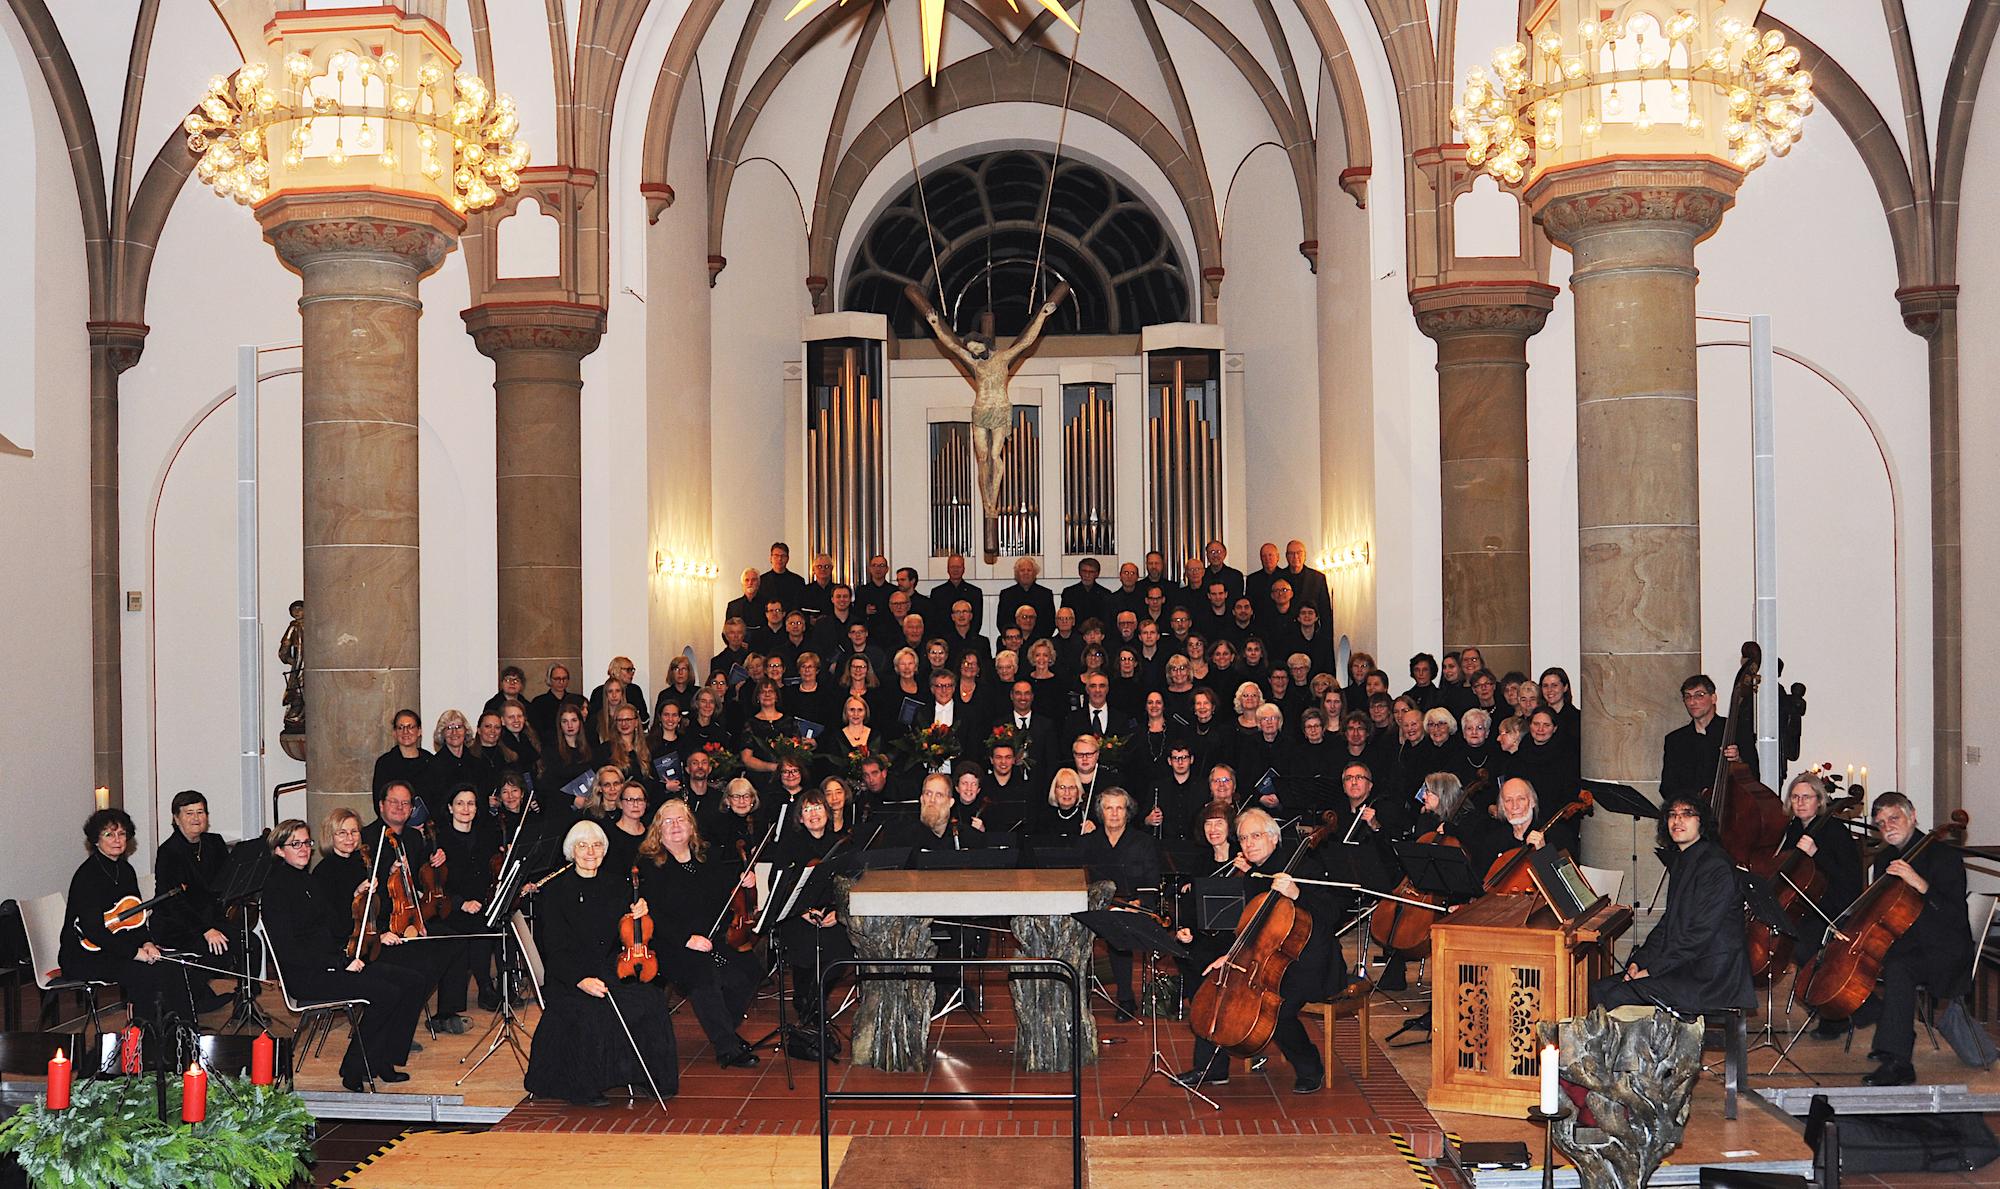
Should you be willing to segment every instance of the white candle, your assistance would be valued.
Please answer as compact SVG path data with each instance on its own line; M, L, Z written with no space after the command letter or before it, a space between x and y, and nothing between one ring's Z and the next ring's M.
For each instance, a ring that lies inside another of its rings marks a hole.
M1848 786L1852 786L1854 782L1856 769L1854 764L1846 765L1845 782Z
M97 786L94 790L95 803L98 810L105 810L110 808L110 789L105 786Z
M1540 1111L1546 1115L1555 1115L1559 1109L1558 1066L1559 1051L1556 1045L1545 1045L1541 1051Z
M1861 765L1858 771L1858 783L1865 789L1868 784L1868 767L1865 765Z

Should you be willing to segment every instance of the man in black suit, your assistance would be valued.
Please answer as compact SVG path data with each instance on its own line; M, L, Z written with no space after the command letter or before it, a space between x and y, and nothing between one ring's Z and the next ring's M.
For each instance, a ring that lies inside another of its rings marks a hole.
M1664 915L1645 941L1631 952L1624 973L1596 981L1589 990L1592 1007L1659 1005L1687 1014L1723 1008L1752 1009L1758 1003L1748 961L1743 893L1735 864L1714 835L1714 822L1705 800L1681 794L1668 799L1659 831L1662 850L1668 857L1670 873ZM1963 885L1957 912L1963 928Z
M1077 624L1093 617L1105 621L1111 592L1097 583L1101 572L1101 564L1096 557L1085 557L1078 564L1079 581L1064 588L1061 594L1061 606L1075 610ZM1043 622L1054 622L1052 616Z
M1054 621L1055 601L1053 593L1039 582L1041 568L1033 558L1019 557L1013 564L1014 583L998 595L996 624L1002 626L1017 623L1016 610L1023 605L1032 606L1036 612L1036 623L1044 633Z
M1322 625L1317 608L1309 603L1296 604L1296 618L1290 632L1279 637L1277 645L1278 655L1287 658L1294 654L1303 654L1307 656L1312 674L1334 673L1335 657L1332 638Z
M712 674L718 671L728 673L732 667L743 664L750 652L746 644L746 624L742 619L730 618L725 621L722 630L724 648L712 657L708 672Z
M746 645L752 651L768 654L779 646L786 636L785 620L789 610L780 598L768 597L763 599L761 617L757 622L757 626L746 634Z
M1322 622L1330 629L1334 621L1327 581L1323 573L1306 565L1306 545L1302 540L1294 539L1287 543L1285 550L1286 568L1279 573L1291 583L1296 605L1311 605L1318 609Z
M1227 546L1217 538L1207 543L1204 553L1205 573L1207 579L1223 581L1233 598L1245 592L1245 575L1239 570L1227 564Z
M904 595L907 603L906 609L896 613L893 591L891 597L891 610L895 623L899 625L904 617L911 613L920 614L928 623L932 617L932 606L930 598L918 589L919 575L913 567L901 567L895 573L895 589Z
M800 576L787 570L790 554L788 544L781 541L772 543L770 551L771 570L759 577L759 596L765 600L778 598L787 610L798 609L805 599L805 582Z
M1035 713L1035 688L1029 680L1017 679L1008 690L1009 709L1001 718L999 723L1012 727L1028 741L1025 754L1017 752L1017 760L1034 774L1052 773L1065 762L1059 754L1058 734L1060 725L1051 715Z
M805 584L802 602L798 609L806 611L810 620L825 614L831 607L832 590L835 583L833 575L833 563L830 555L818 554L812 561L812 578Z
M977 628L972 602L961 597L952 603L948 621L937 635L945 641L949 648L949 653L954 662L966 652L973 652L990 661L991 656L991 644Z
M961 599L967 601L972 607L972 632L983 632L983 595L979 588L964 580L965 560L962 554L953 553L946 558L947 580L934 587L930 595L930 610L926 617L930 623L933 634L944 635L954 604Z
M1720 754L1727 750L1731 760L1742 759L1755 774L1757 761L1754 749L1738 749L1737 741L1731 740L1727 718L1716 714L1716 686L1706 674L1695 674L1681 684L1682 702L1690 717L1689 723L1667 734L1664 739L1659 793L1662 798L1705 792L1712 785Z
M760 582L760 573L753 567L747 567L741 572L742 595L730 600L725 609L725 618L742 618L746 624L762 622L764 615L763 605L757 598Z
M1874 996L1857 1012L1856 1024L1876 1023L1872 1048L1883 1064L1861 1080L1870 1085L1905 1085L1916 1081L1911 1061L1918 986L1926 987L1941 1003L1965 993L1974 947L1966 908L1967 882L1962 853L1950 844L1919 847L1924 840L1911 803L1905 795L1890 791L1875 798L1872 817L1885 845L1875 861L1872 875L1898 877L1921 897L1921 907L1909 928L1889 948L1883 960L1882 981Z
M887 612L889 596L894 587L889 580L889 567L886 557L878 554L869 558L867 564L867 579L854 590L854 604L857 612L865 621L874 619Z
M1069 714L1062 725L1062 738L1073 739L1084 734L1130 737L1135 725L1132 717L1109 705L1108 700L1110 687L1109 678L1101 673L1091 673L1083 679L1084 704Z
M1275 543L1267 542L1259 547L1260 568L1246 575L1243 593L1251 597L1254 606L1261 609L1268 605L1269 586L1278 574L1279 550Z
M823 659L832 657L849 643L849 626L856 625L866 626L866 618L856 604L852 588L847 583L835 583L829 593L829 611L814 624L811 636L814 648Z

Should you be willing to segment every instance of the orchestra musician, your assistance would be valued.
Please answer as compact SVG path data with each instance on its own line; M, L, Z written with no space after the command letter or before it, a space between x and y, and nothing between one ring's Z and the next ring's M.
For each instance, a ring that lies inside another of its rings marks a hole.
M955 800L950 776L932 772L922 779L917 815L891 826L883 845L893 847L909 847L916 850L970 850L987 846L984 830L975 826L959 826L952 811Z
M737 887L754 888L754 877L736 858L734 850L716 851L703 837L691 808L682 800L669 800L656 812L648 838L640 848L641 892L656 918L656 944L663 972L687 997L721 1067L754 1067L760 1060L736 1031L760 980L754 959L717 940L719 915Z
M398 1069L415 1049L414 1033L432 982L423 972L386 961L370 961L346 951L353 934L353 884L342 891L307 871L315 844L305 821L290 819L278 824L269 835L274 860L260 899L261 920L290 993L309 1000L366 999L357 1033L351 1036L340 1069L343 1085L349 1092L360 1092L370 1079L394 1083L408 1081L410 1075ZM336 837L336 846L344 845L366 878L366 866L355 853L361 844L360 821L350 810L336 810L327 821L347 829ZM376 901L384 899L378 887Z
M404 878L411 882L413 899L420 885L419 868L442 868L447 854L412 823L412 812L416 798L409 783L394 779L375 792L376 820L364 827L362 840L372 853L386 845L385 836L393 835L397 844L382 858L381 879ZM435 1012L427 1022L433 1032L461 1034L471 1031L471 1019L465 1015L470 950L466 942L438 940L406 950L399 958L431 974L437 989ZM480 921L446 911L434 919L416 922L404 930L405 942L423 934L447 937L479 930ZM405 868L400 874L392 870L392 863ZM377 897L386 912L386 899Z
M854 949L844 924L832 905L831 885L819 903L801 902L795 912L777 925L791 969L794 1008L808 1035L792 1042L791 1055L804 1060L817 1060L818 1054L809 1036L815 1030L832 991L832 984L822 985L817 972L834 963L853 959ZM777 847L776 865L780 867L808 866L825 859L843 840L833 829L824 791L808 790L793 804L794 821ZM828 1052L829 1059L837 1059L837 1052Z
M135 825L121 808L98 810L87 818L82 831L89 853L74 873L68 889L58 959L63 976L119 984L135 1014L177 1014L191 1022L194 1017L189 970L163 962L162 949L155 939L145 912L132 916L133 923L114 928L106 924L105 916L122 901L141 902L137 877L128 859Z
M1088 818L1081 778L1075 768L1061 767L1053 775L1045 805L1029 826L1030 834L1039 839L1078 837L1096 829L1095 823Z
M1863 872L1860 850L1849 827L1830 812L1827 786L1821 778L1809 771L1796 774L1787 785L1786 802L1791 814L1779 850L1792 846L1813 859L1816 868L1825 875L1827 887L1822 901L1816 908L1829 919L1837 918L1863 890ZM1824 922L1814 913L1801 933L1795 952L1800 963L1810 959L1819 948Z
M1690 1015L1721 1008L1754 1009L1756 997L1748 958L1743 894L1737 869L1717 837L1712 812L1705 798L1693 792L1668 798L1659 830L1662 857L1670 869L1664 914L1647 939L1631 952L1624 972L1596 981L1589 990L1592 1007L1651 1005Z
M1883 959L1881 984L1854 1016L1855 1027L1875 1026L1870 1054L1881 1064L1861 1081L1878 1087L1912 1084L1916 1080L1912 1059L1918 987L1925 987L1942 1001L1963 993L1974 949L1966 908L1967 882L1962 852L1950 845L1926 847L1913 861L1904 858L1924 840L1912 803L1905 795L1892 791L1877 795L1871 813L1885 845L1874 861L1873 876L1900 878L1922 897L1922 906L1912 925L1891 945Z
M1108 788L1099 794L1096 815L1100 828L1084 836L1083 848L1089 881L1109 880L1114 883L1117 899L1134 904L1143 893L1157 896L1162 870L1161 854L1157 840L1142 828L1134 828L1136 813L1134 798L1122 788ZM1121 1017L1129 1019L1137 1017L1137 1004L1133 981L1133 958L1132 951L1108 948L1111 980Z
M1312 922L1311 935L1301 955L1287 969L1280 987L1281 1000L1273 1038L1295 1074L1294 1093L1315 1093L1325 1085L1324 1065L1318 1050L1298 1018L1304 1003L1323 998L1345 973L1337 930L1344 898L1328 887L1301 884L1292 877L1330 878L1312 850L1298 856L1292 872L1286 872L1289 856L1280 856L1281 830L1274 818L1260 809L1247 809L1236 817L1236 831L1241 851L1231 866L1240 873L1260 872L1269 875L1268 891L1291 900ZM1178 1078L1189 1085L1228 1083L1232 1056L1198 1036L1194 1043L1194 1064ZM1246 900L1266 890L1261 878L1247 883ZM1203 968L1204 977L1227 959L1220 953Z
M1726 752L1728 760L1742 760L1756 776L1757 758L1754 746L1739 751L1726 717L1716 715L1717 693L1713 680L1705 674L1693 674L1681 684L1682 701L1691 721L1664 736L1659 794L1663 799L1685 793L1703 793L1713 783L1720 755Z
M226 906L220 900L223 875L229 856L229 847L219 835L209 832L209 810L204 794L190 788L176 794L170 803L174 830L158 847L155 864L156 888L183 888L181 893L159 905L151 922L156 936L169 948L221 957L232 949ZM197 977L196 1010L208 1011L227 1003L230 996L209 991L205 978Z
M759 812L761 798L754 784L747 777L737 776L730 780L718 805L700 824L700 833L710 846L725 854L735 855L741 842L744 849L752 849L761 841L767 827Z
M1502 784L1498 801L1500 816L1492 821L1483 844L1474 853L1486 855L1484 867L1474 858L1475 873L1483 878L1498 855L1525 846L1540 850L1548 840L1537 824L1539 815L1539 796L1532 783L1526 779L1517 777L1505 780Z
M561 849L571 868L548 881L538 893L537 941L545 967L544 995L546 1006L534 1035L523 1087L533 1096L562 1098L576 1105L607 1105L603 1090L614 1085L650 1082L665 1096L677 1092L679 1072L673 1027L664 996L642 982L623 982L616 976L623 916L645 917L650 909L644 897L634 901L631 880L603 866L608 843L603 827L587 819L571 825Z
M500 849L499 818L481 813L479 790L467 782L450 793L445 819L437 831L438 848L448 856L444 891L453 908L453 916L469 923L480 921L495 887L492 860ZM489 938L468 939L468 960L477 989L478 1003L483 1010L496 1011L501 1003L492 975L493 941Z

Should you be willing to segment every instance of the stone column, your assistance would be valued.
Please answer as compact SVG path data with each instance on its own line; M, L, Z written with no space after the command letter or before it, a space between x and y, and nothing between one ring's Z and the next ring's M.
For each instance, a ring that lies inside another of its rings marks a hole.
M93 771L95 784L111 789L112 804L123 806L122 669L122 633L123 595L120 573L120 448L119 377L139 360L149 327L136 323L96 321L87 324L90 348L90 601L92 656L92 706Z
M1685 721L1677 689L1686 677L1701 670L1699 496L1694 247L1718 226L1741 181L1742 173L1719 162L1699 160L1611 160L1548 173L1531 186L1525 198L1551 241L1572 252L1576 337L1577 473L1580 568L1580 671L1575 678L1582 715L1582 775L1656 790L1662 735ZM1633 868L1627 888L1650 896L1651 839L1639 839L1628 820L1597 814L1588 837L1591 864Z
M1437 342L1441 469L1441 504L1444 641L1447 651L1475 645L1494 672L1531 671L1527 384L1526 341L1543 327L1558 290L1533 280L1459 282L1416 290L1410 297L1420 331Z
M1937 821L1963 806L1963 644L1962 603L1958 337L1956 317L1957 285L1910 287L1896 293L1907 329L1926 339L1929 383L1933 637L1933 815Z
M309 813L312 821L340 805L368 815L373 760L388 746L390 717L399 707L421 708L418 471L418 282L438 267L463 229L463 220L433 200L384 192L346 194L290 193L268 200L257 212L265 235L286 265L301 276L304 659L304 690L308 712Z
M477 349L494 361L496 408L496 513L498 581L498 663L519 665L537 688L551 663L561 662L582 679L581 506L581 360L599 345L606 313L598 307L560 301L488 303L462 312Z

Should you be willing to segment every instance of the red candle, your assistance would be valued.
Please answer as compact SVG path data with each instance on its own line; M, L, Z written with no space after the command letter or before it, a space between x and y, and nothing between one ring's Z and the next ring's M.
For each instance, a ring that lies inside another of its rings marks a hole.
M191 1064L183 1077L183 1089L182 1120L187 1123L199 1123L205 1120L207 1091L207 1074L198 1064Z
M71 1099L72 1065L62 1049L48 1062L46 1104L48 1110L55 1111L69 1109Z
M263 1032L253 1041L250 1077L251 1085L267 1086L274 1084L275 1064L275 1044L268 1032Z

